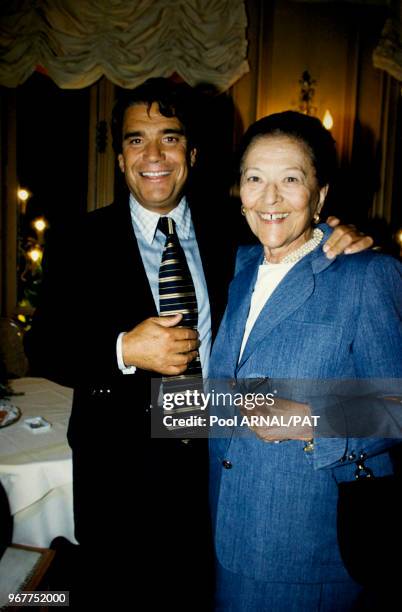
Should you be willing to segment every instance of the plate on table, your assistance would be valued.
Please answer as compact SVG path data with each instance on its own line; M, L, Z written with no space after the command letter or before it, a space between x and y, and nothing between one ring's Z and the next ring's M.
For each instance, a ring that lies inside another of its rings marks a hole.
M0 401L0 428L8 426L16 422L21 416L21 412L19 408L15 405Z

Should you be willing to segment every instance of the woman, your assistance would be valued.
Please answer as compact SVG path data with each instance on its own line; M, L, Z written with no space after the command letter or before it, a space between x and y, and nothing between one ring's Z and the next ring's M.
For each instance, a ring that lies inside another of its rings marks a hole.
M402 379L402 316L401 265L391 258L367 251L352 257L339 256L335 261L326 259L322 247L330 233L328 226L315 226L336 167L334 140L317 119L289 111L263 118L246 131L242 148L240 189L243 215L262 245L243 248L238 257L238 270L230 288L228 305L212 352L210 377L214 379L254 379L269 378L298 380L375 378L380 379ZM337 482L353 480L358 457L365 457L365 465L378 476L393 472L388 452L393 440L359 437L319 438L307 443L305 432L290 434L291 439L274 445L266 429L253 434L211 440L211 486L218 566L217 609L243 612L321 610L349 610L362 588L350 578L340 556L336 532ZM314 407L303 402L304 414L309 414Z

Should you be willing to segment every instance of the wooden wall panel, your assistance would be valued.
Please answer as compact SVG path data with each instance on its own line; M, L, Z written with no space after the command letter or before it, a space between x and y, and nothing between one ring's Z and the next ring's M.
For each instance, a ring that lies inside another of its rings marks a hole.
M346 198L342 214L354 213L358 217L379 216L390 223L393 209L397 204L392 199L395 177L393 170L396 143L393 135L398 118L398 84L373 66L372 55L387 15L387 7L382 3L297 2L290 0L247 0L250 73L242 78L231 90L239 119L234 143L239 140L241 131L254 121L264 115L289 109L299 110L300 80L303 70L307 70L316 81L314 102L317 116L321 119L328 108L334 119L332 133L336 141L341 166L345 173Z

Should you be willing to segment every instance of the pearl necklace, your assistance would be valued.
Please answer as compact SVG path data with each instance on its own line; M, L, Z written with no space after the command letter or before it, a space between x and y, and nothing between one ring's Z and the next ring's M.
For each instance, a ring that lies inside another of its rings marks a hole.
M279 263L294 263L300 260L306 255L312 251L319 245L323 238L324 234L322 230L316 227L313 232L313 237L303 245L283 258ZM270 264L269 263L264 254L264 259L263 264Z

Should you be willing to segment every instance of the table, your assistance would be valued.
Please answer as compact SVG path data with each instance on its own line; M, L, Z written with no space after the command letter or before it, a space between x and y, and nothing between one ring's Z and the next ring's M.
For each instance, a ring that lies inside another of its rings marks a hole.
M13 425L0 429L0 479L8 496L11 512L14 517L13 543L47 548L54 537L63 536L74 542L72 490L72 459L66 436L72 401L72 390L45 379L32 377L13 380L11 384L13 391L24 395L11 397L9 402L21 408L21 418ZM34 434L23 426L24 418L42 416L52 424L50 431Z

